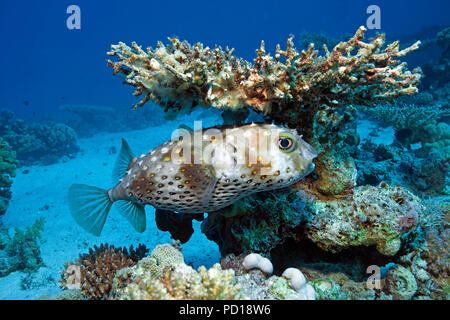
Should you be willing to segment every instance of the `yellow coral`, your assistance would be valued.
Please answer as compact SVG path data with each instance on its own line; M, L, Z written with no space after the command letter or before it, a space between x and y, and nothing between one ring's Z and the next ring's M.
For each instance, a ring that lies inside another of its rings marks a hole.
M150 271L145 269L144 265L140 263L130 270L136 275L126 286L116 286L112 288L116 299L131 300L175 300L186 299L193 300L240 299L245 298L240 291L240 285L236 283L233 270L222 270L218 263L208 270L202 265L197 272L191 267L183 263L173 266L169 269L165 269L164 273L159 279L154 279Z

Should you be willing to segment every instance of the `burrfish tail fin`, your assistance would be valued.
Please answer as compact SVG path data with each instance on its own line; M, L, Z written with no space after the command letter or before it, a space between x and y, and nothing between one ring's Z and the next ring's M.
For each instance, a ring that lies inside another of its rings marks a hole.
M130 147L124 138L122 138L122 145L119 154L118 158L116 160L115 165L113 171L113 183L116 184L119 180L125 176L126 176L127 172L131 166L132 162L136 159Z
M145 231L146 227L146 217L144 205L139 204L131 201L122 200L116 202L118 206L119 211L130 223L136 231L141 233Z
M87 231L97 236L100 235L111 207L113 202L109 199L108 191L100 188L81 184L73 184L69 189L68 198L68 202L71 215L80 226Z

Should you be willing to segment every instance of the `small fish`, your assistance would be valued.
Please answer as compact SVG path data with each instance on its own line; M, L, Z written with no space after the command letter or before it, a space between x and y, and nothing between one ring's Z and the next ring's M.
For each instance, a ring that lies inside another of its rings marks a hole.
M215 127L193 131L184 129L184 134L173 139L157 147L141 157L135 157L126 141L122 138L122 146L113 173L113 178L120 183L108 190L86 185L75 184L70 187L68 197L70 212L79 225L87 231L96 235L100 235L108 214L113 203L117 203L121 213L139 233L146 229L145 205L149 204L157 209L192 214L216 211L232 204L242 198L257 192L287 187L302 179L314 170L313 159L317 156L317 152L297 134L295 130L272 124L253 124Z

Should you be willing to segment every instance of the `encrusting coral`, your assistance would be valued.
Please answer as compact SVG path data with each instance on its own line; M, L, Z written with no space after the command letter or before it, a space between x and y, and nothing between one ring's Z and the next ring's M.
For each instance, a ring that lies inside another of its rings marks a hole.
M85 297L90 300L98 300L108 298L113 284L114 277L117 271L123 268L134 266L138 261L144 257L148 250L144 245L139 245L135 250L132 245L129 249L123 248L115 248L114 246L106 244L101 244L100 247L94 246L94 249L90 248L88 254L81 254L75 263L70 262L65 264L65 268L61 273L61 288L72 289L71 285L78 285ZM72 283L73 277L79 272L79 283Z
M424 209L420 199L407 190L399 186L390 186L383 182L378 186L365 186L357 187L352 198L346 201L331 201L325 202L317 201L313 204L315 212L311 220L306 223L306 231L307 237L317 244L322 249L333 252L352 246L375 246L378 252L387 256L393 256L400 250L402 242L402 236L416 228L419 221L419 217Z

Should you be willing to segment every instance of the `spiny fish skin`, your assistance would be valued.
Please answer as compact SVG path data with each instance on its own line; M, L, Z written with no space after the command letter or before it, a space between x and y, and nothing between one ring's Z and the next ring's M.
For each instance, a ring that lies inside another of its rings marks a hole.
M126 175L118 185L108 191L110 201L125 200L144 205L149 204L159 209L190 213L199 213L216 211L233 203L241 198L257 192L286 187L300 180L313 171L314 167L313 159L317 156L316 151L299 136L294 130L279 126L267 124L247 124L230 129L218 128L224 137L222 141L218 140L213 136L204 133L209 129L205 129L201 132L203 139L203 149L210 148L212 156L211 164L203 161L198 164L175 163L171 157L175 154L180 154L181 140L175 138L155 148L147 154L133 160ZM261 135L271 137L266 151L250 150L250 146L245 146L245 153L238 153L239 145L224 141L227 136L236 137L236 141L245 137L251 141L258 141ZM281 149L280 143L287 144L285 138L292 140L293 145L288 151ZM192 146L191 140L188 146Z

